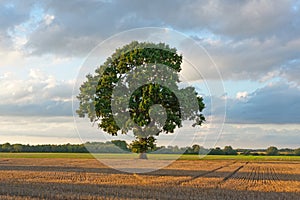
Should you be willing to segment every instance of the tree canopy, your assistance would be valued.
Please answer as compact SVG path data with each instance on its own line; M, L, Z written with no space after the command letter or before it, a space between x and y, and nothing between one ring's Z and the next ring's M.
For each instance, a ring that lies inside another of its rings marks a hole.
M266 153L268 155L278 155L279 153L278 148L274 146L271 146L267 148Z
M298 148L294 150L295 155L300 156L300 148Z
M224 154L227 155L237 155L237 151L235 150L230 146L225 146L223 150Z
M83 117L87 116L91 122L96 123L100 129L114 136L120 133L125 134L132 130L137 139L132 145L140 149L135 152L142 152L153 145L155 138L151 138L158 135L162 132L167 133L173 133L176 128L182 127L182 122L185 120L193 121L193 126L200 126L205 119L201 112L205 107L202 98L196 92L194 87L189 86L185 87L180 87L180 83L179 72L181 71L182 55L178 55L176 48L171 48L167 45L163 43L151 43L134 41L118 49L100 66L95 71L94 75L90 74L86 76L87 80L81 85L79 94L77 97L79 101L79 107L77 111L78 117Z

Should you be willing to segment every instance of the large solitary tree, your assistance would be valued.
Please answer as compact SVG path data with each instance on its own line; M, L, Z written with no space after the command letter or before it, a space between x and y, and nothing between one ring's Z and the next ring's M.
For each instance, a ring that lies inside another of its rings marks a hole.
M118 49L99 67L95 71L94 75L90 74L86 76L87 80L81 85L79 94L77 97L80 103L77 112L80 118L87 116L91 122L96 123L100 129L114 136L132 131L136 139L131 145L133 151L139 153L141 158L145 158L145 153L149 150L154 148L155 136L158 136L161 132L168 133L173 133L176 128L182 127L182 122L185 120L193 121L193 126L200 126L205 119L202 113L204 106L203 99L196 92L194 87L188 86L184 87L180 85L179 72L181 71L182 55L178 55L176 48L171 48L167 45L163 43L150 43L134 41Z

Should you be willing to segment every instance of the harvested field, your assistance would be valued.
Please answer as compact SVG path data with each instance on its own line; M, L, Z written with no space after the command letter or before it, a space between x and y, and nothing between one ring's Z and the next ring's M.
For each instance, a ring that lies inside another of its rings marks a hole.
M2 158L0 161L0 199L185 199L300 199L300 161L254 161L232 160L179 160L164 168L153 172L142 174L136 174L121 172L107 167L94 159L38 158Z

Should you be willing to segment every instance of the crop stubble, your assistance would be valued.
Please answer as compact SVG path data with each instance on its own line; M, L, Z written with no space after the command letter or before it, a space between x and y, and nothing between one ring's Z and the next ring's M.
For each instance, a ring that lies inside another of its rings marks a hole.
M109 168L93 159L35 159L20 159L0 159L0 199L222 199L299 199L300 195L300 162L296 161L290 162L286 161L266 162L223 160L179 160L160 170L144 174L134 174L122 172Z

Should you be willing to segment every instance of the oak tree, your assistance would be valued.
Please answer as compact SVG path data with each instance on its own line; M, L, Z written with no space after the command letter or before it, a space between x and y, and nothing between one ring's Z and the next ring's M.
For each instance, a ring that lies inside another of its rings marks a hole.
M205 107L202 97L197 94L194 87L190 86L182 87L179 75L180 74L183 56L178 54L176 48L171 48L167 45L163 43L151 43L134 41L118 49L100 66L96 69L94 75L90 74L86 76L87 80L80 86L80 92L77 97L79 101L79 109L75 112L81 117L87 117L101 129L111 135L126 134L131 131L137 139L131 145L132 151L139 153L145 158L143 154L150 150L154 150L156 137L161 133L173 133L175 129L182 127L183 120L188 120L193 122L193 126L200 126L205 120L202 111Z

